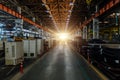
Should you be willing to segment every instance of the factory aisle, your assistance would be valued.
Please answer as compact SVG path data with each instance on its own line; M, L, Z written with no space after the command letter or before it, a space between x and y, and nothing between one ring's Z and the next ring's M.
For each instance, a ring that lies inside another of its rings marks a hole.
M97 74L87 65L86 64L84 60L75 54L75 52L74 52L70 49L69 45L61 45L57 46L52 50L47 53L47 55L46 55L37 63L26 73L24 75L20 80L101 80Z

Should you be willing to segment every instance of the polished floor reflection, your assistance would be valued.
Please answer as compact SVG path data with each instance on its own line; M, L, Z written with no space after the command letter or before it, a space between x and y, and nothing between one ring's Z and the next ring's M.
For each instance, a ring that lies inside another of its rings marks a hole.
M70 45L59 45L57 46L46 54L41 60L37 63L26 73L25 74L20 80L103 80L101 79L100 79L98 75L89 67L81 57L76 55L74 51L72 51L71 47L70 49Z

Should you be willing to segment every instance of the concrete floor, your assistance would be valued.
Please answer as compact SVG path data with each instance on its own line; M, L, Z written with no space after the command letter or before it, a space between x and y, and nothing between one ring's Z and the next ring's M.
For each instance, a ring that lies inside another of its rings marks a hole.
M56 47L52 50L47 53L47 55L46 55L38 62L26 73L24 75L20 80L103 80L101 79L100 79L98 75L91 69L81 57L76 55L75 52L72 51L68 45L62 46L64 45L60 45Z

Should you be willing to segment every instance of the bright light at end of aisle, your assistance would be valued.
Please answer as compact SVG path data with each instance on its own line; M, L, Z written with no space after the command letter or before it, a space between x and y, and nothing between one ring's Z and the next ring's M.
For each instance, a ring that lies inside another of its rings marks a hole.
M65 41L69 39L70 37L68 33L59 33L58 35L57 33L57 38L60 40Z

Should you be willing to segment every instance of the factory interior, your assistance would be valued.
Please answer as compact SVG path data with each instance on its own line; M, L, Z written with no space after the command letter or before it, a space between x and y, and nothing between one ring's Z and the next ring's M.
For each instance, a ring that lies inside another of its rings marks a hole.
M120 80L120 0L0 0L0 80Z

